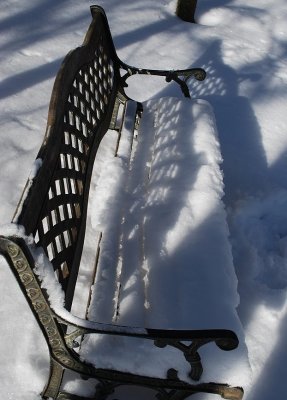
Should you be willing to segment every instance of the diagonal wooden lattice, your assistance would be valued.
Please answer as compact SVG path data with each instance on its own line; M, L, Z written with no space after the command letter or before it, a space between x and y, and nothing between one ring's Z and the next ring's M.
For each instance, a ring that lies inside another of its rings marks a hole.
M114 80L114 67L113 62L104 49L104 38L100 37L98 48L94 51L94 58L79 69L73 80L62 117L62 130L56 134L61 135L61 141L59 154L55 169L53 173L50 185L35 232L35 242L44 249L53 265L59 280L65 290L68 282L74 256L74 247L77 242L83 209L87 167L92 146L99 126L106 113Z

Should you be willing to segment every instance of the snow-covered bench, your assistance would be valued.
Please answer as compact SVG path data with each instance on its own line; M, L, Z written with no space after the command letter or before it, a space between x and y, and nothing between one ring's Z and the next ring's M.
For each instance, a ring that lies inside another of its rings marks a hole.
M228 235L221 201L222 181L219 167L220 155L209 107L205 102L167 98L142 104L129 99L125 93L126 79L133 74L154 74L179 83L185 97L190 97L186 82L191 76L200 81L206 77L201 68L175 71L159 71L134 68L123 63L117 58L104 10L94 5L91 9L93 18L83 45L67 55L57 76L51 98L46 134L15 215L11 229L0 237L0 250L8 261L47 341L51 363L50 378L42 394L43 398L62 399L83 399L84 394L68 394L69 384L62 379L66 369L88 379L95 378L98 382L94 399L107 398L118 386L149 388L160 399L184 399L197 392L218 394L227 399L242 399L242 388L216 382L223 358L221 350L235 350L239 340L225 321L234 319L231 328L236 328L236 318L230 315L236 302L236 286L229 270ZM93 229L98 230L98 242L93 244ZM204 366L199 354L207 347ZM90 190L89 213L87 226L88 199ZM208 357L209 346L214 354ZM107 158L113 147L113 157Z

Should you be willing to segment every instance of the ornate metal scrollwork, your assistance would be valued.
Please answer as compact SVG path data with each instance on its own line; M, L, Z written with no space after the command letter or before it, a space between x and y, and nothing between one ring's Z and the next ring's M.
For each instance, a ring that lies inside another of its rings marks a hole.
M183 352L186 361L190 364L191 368L189 375L194 381L198 381L202 375L203 369L200 356L198 352L198 348L205 344L209 342L209 340L201 339L192 341L191 344L187 345L178 340L159 339L154 342L157 347L163 348L169 345L178 349ZM169 377L171 373L175 376L176 370L168 370Z
M71 355L61 334L59 331L58 325L43 293L28 261L20 246L7 239L1 239L6 246L6 250L10 258L11 262L10 264L14 267L14 271L22 284L22 290L26 296L28 301L31 305L38 320L46 336L52 353L56 360L64 367L75 370L79 372L91 374L92 372L92 368L85 364L79 362Z
M75 340L79 337L82 336L87 332L83 329L79 328L80 329L75 329L74 331L70 333L65 335L65 341L68 347L72 349L80 346L80 343L77 341Z
M18 279L22 290L31 306L47 339L50 348L52 360L52 374L47 388L44 393L55 399L57 398L62 377L62 373L65 368L73 370L88 377L94 377L99 380L95 400L104 400L113 393L116 387L126 385L140 386L149 388L156 391L158 400L182 400L196 392L207 392L219 394L224 398L241 399L243 391L239 388L230 388L226 385L209 384L203 385L186 385L181 382L175 369L169 369L167 373L168 389L163 385L163 381L159 379L141 377L116 371L98 370L92 366L78 360L78 355L71 350L75 347L75 340L82 335L90 332L83 328L77 328L65 336L61 330L61 324L66 322L54 315L40 287L37 279L24 253L19 245L8 239L1 238L0 243L1 250L8 255L9 263ZM202 372L202 366L198 350L203 345L211 341L224 350L230 350L237 347L238 341L235 335L224 335L217 337L211 336L207 338L203 337L186 340L181 340L174 338L167 339L163 338L155 340L155 345L159 347L171 346L180 350L191 367L189 376L196 382L200 379ZM62 398L77 398L74 396Z
M203 81L206 77L206 72L202 69L198 68L200 69L195 70L194 74L193 75L195 79L199 81ZM189 78L190 77L186 78L189 79Z
M216 340L215 341L216 345L221 349L225 351L228 351L236 349L238 345L238 339L236 338L220 338Z
M169 82L173 81L177 83L180 87L185 97L190 98L189 90L186 82L192 77L199 81L203 81L206 77L206 71L201 68L193 68L182 70L172 70L168 71L162 70L158 70L139 68L134 67L126 64L120 61L120 67L127 72L121 77L121 81L122 87L128 87L127 80L131 75L140 74L160 76L164 76L166 81Z

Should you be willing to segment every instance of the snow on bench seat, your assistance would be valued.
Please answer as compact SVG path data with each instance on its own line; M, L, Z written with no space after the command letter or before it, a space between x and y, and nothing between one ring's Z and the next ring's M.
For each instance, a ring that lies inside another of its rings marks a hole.
M104 322L161 329L231 329L238 335L240 344L237 350L225 353L213 344L206 345L200 351L204 369L201 381L222 382L237 386L248 379L249 370L242 329L236 310L239 302L236 276L234 270L225 211L222 199L224 188L220 165L222 161L213 113L209 104L205 101L173 98L163 98L145 103L136 146L129 157L131 135L124 127L118 156L105 161L98 179L96 193L91 200L91 218L94 227L103 233L96 283L88 319ZM83 358L96 363L97 367L120 369L138 374L151 375L164 378L168 368L176 368L181 379L188 381L189 366L182 354L173 348L158 349L148 340L91 335L83 341L81 352ZM109 132L110 139L115 132Z

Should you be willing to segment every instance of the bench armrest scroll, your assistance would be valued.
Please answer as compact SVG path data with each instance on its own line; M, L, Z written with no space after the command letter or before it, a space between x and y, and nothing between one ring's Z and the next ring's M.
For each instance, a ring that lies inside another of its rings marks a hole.
M199 348L208 343L213 342L221 349L227 351L237 348L238 344L238 339L235 333L229 330L211 329L213 330L188 330L150 329L99 323L85 320L71 316L71 318L63 318L56 314L55 316L59 323L68 324L76 329L66 336L66 342L71 348L77 346L77 338L84 335L96 333L101 334L115 335L140 338L145 339L152 340L155 346L161 348L168 346L176 348L183 353L186 360L190 365L190 370L189 377L195 381L198 381L202 375L203 369L200 356L198 352ZM167 371L168 378L177 379L177 372L173 368Z
M190 377L197 382L200 379L203 369L199 353L198 352L199 348L208 343L213 342L221 349L226 351L235 349L238 345L238 339L235 333L229 330L211 329L213 330L185 330L153 329L115 325L95 322L79 318L74 316L61 305L57 310L53 309L46 293L44 293L40 286L41 284L34 272L34 263L32 254L23 239L15 237L6 237L0 236L0 253L4 255L10 266L43 332L55 354L68 354L65 345L71 349L75 346L77 338L88 334L103 334L125 336L152 340L155 346L162 348L169 346L176 348L183 353L186 360L190 365ZM167 372L169 378L176 379L177 375L177 370L171 369ZM68 334L64 334L68 329L63 329L61 334L58 328L61 325L69 327Z
M203 81L206 76L206 71L201 68L193 68L182 70L162 70L144 69L130 66L120 61L120 67L127 72L122 76L122 83L123 87L127 87L128 85L126 81L130 76L138 74L153 75L160 76L164 76L167 82L174 81L179 84L184 96L190 98L190 93L187 85L187 81L192 77L199 81Z

